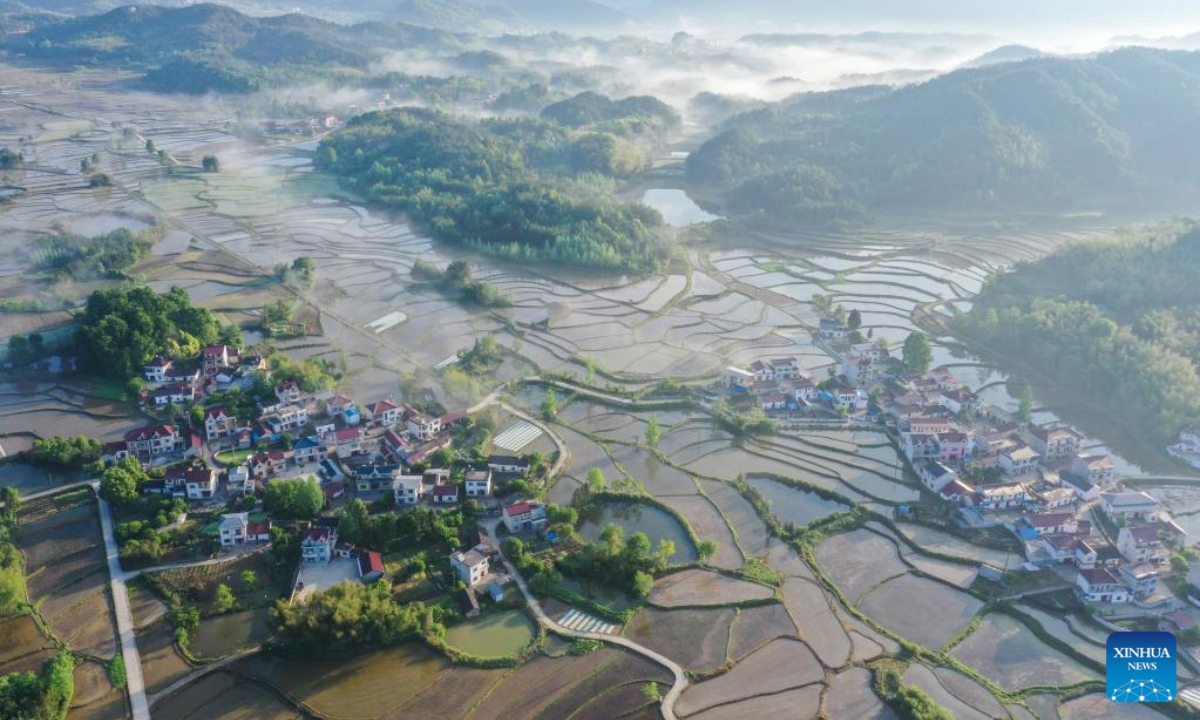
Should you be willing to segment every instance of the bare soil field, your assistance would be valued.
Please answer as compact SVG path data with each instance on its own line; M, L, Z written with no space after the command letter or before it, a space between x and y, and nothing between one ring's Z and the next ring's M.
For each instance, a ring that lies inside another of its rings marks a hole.
M765 643L778 637L797 636L797 631L785 607L780 604L767 605L740 609L733 624L729 645L729 656L736 662L765 644Z
M655 608L646 608L627 624L623 634L627 637L673 659L688 669L702 671L714 669L725 663L730 624L735 614L733 609L726 608L699 610L688 609L676 610L659 610Z
M825 716L828 720L895 720L895 713L875 695L871 688L871 672L864 668L850 668L834 676L825 699L823 709Z
M683 693L677 705L680 715L691 715L712 707L760 695L764 695L819 682L823 679L823 671L813 652L801 641L790 639L778 639L742 660L729 672L691 687Z

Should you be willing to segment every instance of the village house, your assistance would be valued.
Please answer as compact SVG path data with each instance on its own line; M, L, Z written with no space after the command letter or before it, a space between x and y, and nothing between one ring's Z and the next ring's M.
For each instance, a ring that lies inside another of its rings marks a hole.
M351 398L342 394L337 394L325 402L327 416L334 418L342 417L347 409L354 408L354 404Z
M1112 483L1116 477L1116 470L1115 463L1107 454L1091 455L1076 454L1072 460L1070 467L1070 473L1083 478L1093 485L1101 487Z
M359 575L360 580L365 583L374 583L381 579L384 575L386 570L380 553L375 551L359 551L356 556Z
M847 356L842 358L841 370L846 382L854 386L867 385L876 380L875 363L867 358L856 358Z
M408 406L405 413L406 432L423 441L430 440L441 432L441 425L440 418L435 418Z
M548 520L545 506L539 503L524 501L519 501L504 508L502 516L503 521L510 534L515 534L527 530L536 531L546 526Z
M788 399L786 395L780 392L771 392L759 396L758 401L760 408L767 412L778 411L786 409Z
M939 404L948 411L956 415L965 412L978 413L982 406L982 402L977 396L963 389L958 389L942 392L939 399Z
M1101 508L1113 522L1142 520L1151 521L1155 520L1160 509L1158 501L1151 496L1144 492L1116 492L1100 494Z
M180 405L193 403L198 395L194 386L184 383L169 383L151 392L149 396L154 407L162 407L173 404Z
M960 379L952 372L945 368L934 369L930 374L930 377L935 383L939 391L946 392L951 392L961 389L961 384Z
M1074 513L1041 513L1026 515L1021 518L1020 523L1028 527L1038 536L1053 534L1069 534L1077 532L1078 526Z
M304 398L304 393L298 384L293 381L288 381L275 386L274 393L279 403L284 405L298 403Z
M799 366L794 356L784 358L773 358L765 360L757 360L748 368L756 380L764 382L778 382L782 380L798 378L801 374Z
M397 424L400 420L403 414L402 408L389 400L384 400L366 406L364 416L368 421L384 427L391 427Z
M1137 600L1143 600L1154 594L1158 588L1161 572L1157 567L1149 563L1140 563L1136 564L1124 564L1119 567L1119 577L1129 590L1132 597Z
M1125 584L1120 581L1106 568L1081 569L1076 577L1076 586L1084 602L1096 602L1120 604L1129 602L1129 591Z
M227 436L236 429L238 425L237 418L221 407L205 409L205 432L209 441Z
M337 534L335 529L328 527L313 527L304 532L301 541L301 552L303 563L328 563L333 556L333 550L337 543Z
M1074 456L1084 439L1082 435L1070 428L1064 427L1038 429L1029 436L1030 446L1047 460L1051 461Z
M165 377L172 364L172 361L162 356L158 356L144 365L143 371L143 375L147 382L154 383L161 383L165 382Z
M938 456L938 446L936 436L925 433L908 433L903 436L904 444L904 452L909 461L915 465L919 465L921 461L930 460L936 460Z
M976 502L983 510L1001 510L1021 506L1027 499L1027 492L1025 484L1016 482L983 485L976 487Z
M394 500L397 505L413 505L418 504L425 493L425 488L423 477L418 475L398 475L393 481L393 490Z
M1075 502L1076 492L1071 487L1050 487L1042 486L1031 491L1030 498L1039 511L1045 511L1068 506Z
M292 443L291 448L292 456L297 464L308 464L318 462L325 457L326 446L320 439L310 436L296 439Z
M819 390L817 382L812 377L803 377L793 382L793 395L795 400L801 404L808 403L816 399Z
M950 432L954 429L954 425L948 418L927 416L918 416L909 418L902 423L901 430L906 433L933 435L946 432Z
M1036 541L1026 543L1027 559L1037 565L1042 566L1049 564L1055 564L1074 560L1075 550L1077 543L1076 539L1073 535L1063 534L1048 534L1038 537Z
M968 457L972 443L970 435L959 431L949 431L947 432L939 432L936 437L937 455L939 461L945 464L962 464Z
M866 395L861 389L850 387L839 387L834 389L832 394L833 400L833 404L836 409L844 410L849 413L854 413L865 407L867 399Z
M939 494L945 485L959 479L958 473L937 461L931 460L920 465L919 472L922 482L929 490Z
M1134 564L1150 562L1155 564L1163 562L1169 557L1169 552L1162 540L1158 528L1152 525L1126 526L1119 529L1116 545L1121 554L1128 563Z
M338 458L343 459L362 451L362 446L361 431L357 428L344 428L334 432L335 451Z
M819 323L818 334L821 339L830 340L839 340L844 339L847 334L848 330L844 323L834 319L822 318Z
M1006 476L1014 478L1021 477L1031 474L1038 468L1039 455L1030 447L1022 444L1000 451L997 456L999 466Z
M201 369L206 377L211 377L224 370L233 369L239 365L237 350L228 346L220 345L206 347L201 351L200 362Z
M458 502L459 496L459 489L457 484L440 484L434 486L430 492L432 499L435 504L453 504Z
M453 552L450 557L450 562L459 578L468 588L473 588L480 584L489 573L489 557L473 548L465 552Z
M1095 547L1087 539L1081 538L1076 541L1074 555L1072 559L1078 568L1083 569L1089 569L1094 567L1098 559L1098 553Z
M938 493L942 499L960 505L967 505L971 503L975 495L975 488L969 485L960 478L956 478L943 486Z
M232 547L245 544L269 542L271 524L269 520L258 522L250 522L248 512L223 514L218 527L219 531L220 543L223 547Z
M398 464L367 462L346 466L347 471L354 479L357 492L362 493L383 491L394 487L394 478L402 472Z
M722 384L728 388L734 387L749 388L755 379L754 373L744 369L733 366L727 366L722 371Z
M238 465L228 469L227 474L227 488L229 492L247 495L255 493L256 487L249 469L246 465Z
M407 460L412 453L413 449L409 441L392 429L387 429L380 438L380 448L383 453L390 455L398 460L402 461Z
M183 447L182 437L175 425L165 424L147 426L131 430L124 435L127 453L143 462L168 454L182 451Z
M529 460L523 457L502 455L490 455L488 458L488 468L497 474L523 476L528 472L529 466Z
M277 408L271 415L264 417L264 422L277 434L291 431L308 425L307 409L299 405L285 405Z
M465 475L464 481L466 497L471 498L487 497L491 495L492 489L492 471L489 469L481 470L469 470Z
M249 458L249 464L252 475L259 479L266 479L283 473L287 466L287 454L281 450L271 450L254 455Z

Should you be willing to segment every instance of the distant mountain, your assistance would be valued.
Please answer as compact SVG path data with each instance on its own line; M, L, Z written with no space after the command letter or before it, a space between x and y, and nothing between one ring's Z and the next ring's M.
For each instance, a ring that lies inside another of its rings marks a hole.
M97 66L116 62L163 66L147 75L155 89L189 92L249 90L270 79L290 79L334 72L341 68L362 68L389 50L415 47L455 48L460 42L448 32L397 23L365 23L346 27L299 14L252 18L224 5L200 4L176 8L148 5L124 6L100 15L75 18L37 27L25 35L7 37L4 46L34 59L56 64Z
M861 45L904 47L953 46L983 43L995 40L990 36L979 34L896 32L870 31L848 34L806 33L762 33L745 35L737 42L778 47L789 46L816 47L828 48Z
M530 28L541 30L558 30L583 34L609 34L620 30L633 20L631 16L595 0L486 0L488 4L507 9L519 14Z
M508 8L465 2L458 0L406 0L395 5L380 3L372 9L372 14L391 20L451 31L468 31L486 34L497 33L521 28L527 23L519 14ZM359 8L367 4L361 3Z
M763 186L763 178L796 179L795 192L819 186L823 208L831 196L868 209L1036 209L1061 211L1067 208L1161 206L1171 202L1195 203L1200 189L1200 107L1200 54L1139 48L1121 50L1083 59L1047 58L956 71L923 83L882 92L871 88L797 99L728 120L724 132L688 156L687 172L690 182L739 199L743 212L772 214L781 208L767 206L739 188L744 185Z
M31 7L22 3L7 0L0 3L0 34L21 33L26 32L36 27L63 19L61 14Z
M1005 45L988 52L964 64L963 67L969 68L984 67L990 65L1012 62L1016 62L1045 57L1047 54L1035 48L1021 45Z

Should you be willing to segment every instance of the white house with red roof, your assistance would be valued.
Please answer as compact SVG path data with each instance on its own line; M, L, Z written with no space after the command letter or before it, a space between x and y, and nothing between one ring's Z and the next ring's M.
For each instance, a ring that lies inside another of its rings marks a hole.
M337 543L337 533L335 529L327 527L315 527L304 531L301 540L302 561L306 563L328 563L333 556L333 551Z
M397 424L403 416L403 411L401 407L395 403L389 400L384 400L369 404L364 408L365 412L364 415L368 421L372 422L385 427L391 427Z
M238 353L237 349L223 345L205 347L201 352L200 361L201 368L206 376L215 375L219 372L236 367L239 363Z
M166 424L148 426L128 431L124 437L128 453L142 461L183 450L182 438L178 430L174 425Z
M249 457L249 467L254 477L262 479L276 476L286 471L288 454L281 450L271 450Z
M247 544L270 542L271 521L267 520L255 522L250 521L248 512L232 513L223 515L218 527L221 546L232 547Z
M160 383L165 382L166 375L172 364L171 360L162 356L158 356L144 365L143 372L143 376L148 382L155 383Z
M210 441L214 439L229 436L238 426L237 418L222 407L205 408L205 428L206 436Z
M457 484L438 484L433 487L430 493L432 499L435 504L453 504L458 502L459 496L459 488Z
M279 403L284 405L297 403L303 400L304 394L297 382L289 381L280 384L276 386L274 391Z
M422 440L428 440L440 433L442 428L440 418L432 417L407 405L404 414L406 431Z
M339 459L344 459L362 450L362 436L361 431L357 428L345 428L334 431L334 441L336 454Z
M1021 520L1039 536L1051 534L1069 534L1077 531L1078 525L1074 513L1068 512L1064 513L1041 513L1026 515Z
M519 501L505 507L502 514L502 519L509 532L513 534L528 530L538 530L544 527L548 521L546 508L543 504L529 501Z

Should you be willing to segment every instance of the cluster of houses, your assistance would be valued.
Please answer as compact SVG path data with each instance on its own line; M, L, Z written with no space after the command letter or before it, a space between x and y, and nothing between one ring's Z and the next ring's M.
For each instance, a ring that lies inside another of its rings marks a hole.
M1145 493L1116 490L1116 466L1109 455L1087 451L1084 436L1070 427L1056 426L1031 429L1002 410L985 405L947 370L936 370L925 377L905 383L892 383L880 410L897 433L901 449L929 491L958 506L964 523L973 526L1002 526L1014 532L1023 544L1027 568L1059 567L1075 574L1075 584L1083 601L1110 604L1135 603L1144 607L1170 602L1170 595L1160 592L1160 579L1168 569L1171 550L1186 544L1186 534L1154 498ZM1108 522L1110 540L1086 516L1095 508Z
M1177 442L1166 448L1169 454L1181 460L1196 469L1200 469L1200 431L1189 426L1180 431Z
M732 395L752 397L757 405L767 413L790 412L800 410L816 399L818 392L818 384L809 372L802 368L794 357L779 357L755 360L747 369L734 366L725 367L721 375L722 386Z

